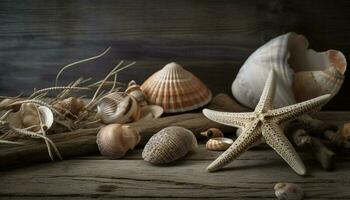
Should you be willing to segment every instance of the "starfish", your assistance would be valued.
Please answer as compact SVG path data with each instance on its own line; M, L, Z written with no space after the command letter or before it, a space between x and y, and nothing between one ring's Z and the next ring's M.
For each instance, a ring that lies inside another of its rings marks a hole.
M207 109L203 109L203 114L209 119L222 124L243 129L243 131L234 142L227 150L208 166L207 170L210 172L218 170L229 163L234 160L247 150L256 142L262 138L264 138L267 144L273 148L288 164L298 175L306 175L306 170L302 161L290 142L284 134L280 124L294 119L304 114L319 110L329 100L331 95L327 94L299 103L275 109L273 107L273 99L275 92L275 73L273 69L269 75L266 82L260 99L254 111L252 112L247 112L235 113L214 111Z

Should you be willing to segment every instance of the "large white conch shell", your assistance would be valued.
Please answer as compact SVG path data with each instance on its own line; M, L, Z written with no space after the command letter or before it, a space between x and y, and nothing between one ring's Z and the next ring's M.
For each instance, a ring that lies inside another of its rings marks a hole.
M306 100L325 94L330 93L333 97L338 92L343 82L346 68L346 60L344 56L340 51L330 50L323 52L317 52L311 49L307 49L309 44L307 39L303 35L299 35L295 33L288 33L273 39L255 51L246 61L241 68L237 76L232 85L232 92L235 98L242 104L253 109L258 102L260 97L269 72L274 69L278 76L276 76L277 86L274 101L274 106L278 108Z

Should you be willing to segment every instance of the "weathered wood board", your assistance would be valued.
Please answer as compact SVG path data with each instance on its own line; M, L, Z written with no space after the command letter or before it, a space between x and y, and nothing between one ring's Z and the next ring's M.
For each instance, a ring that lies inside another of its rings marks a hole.
M234 1L222 0L213 1L181 0L174 1L168 0L135 1L125 0L86 1L34 0L29 2L18 0L1 0L0 8L0 95L15 95L23 92L28 95L34 87L41 88L53 84L55 75L62 66L78 60L98 54L109 46L113 47L109 54L98 60L67 71L63 74L62 84L81 76L100 78L115 65L117 61L123 59L137 62L136 66L121 73L120 80L126 82L133 79L140 82L169 62L174 61L178 62L197 75L216 93L221 92L229 93L231 84L242 63L256 48L275 36L290 31L298 32L306 35L310 41L310 46L317 50L340 49L347 57L350 52L350 30L347 25L350 18L350 1L344 0L331 1L327 0L238 0ZM350 96L347 91L350 85L348 74L341 92L326 108L331 109L350 109Z

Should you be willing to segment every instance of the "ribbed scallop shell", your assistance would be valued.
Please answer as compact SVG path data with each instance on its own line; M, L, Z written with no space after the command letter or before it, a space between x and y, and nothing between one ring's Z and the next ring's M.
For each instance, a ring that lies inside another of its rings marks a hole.
M147 144L146 144L142 153L142 156L144 160L149 162L153 164L162 164L171 162L176 160L186 155L189 151L194 150L197 146L197 141L194 135L190 130L181 127L174 126L168 127L163 129L151 137Z
M116 123L125 123L135 121L139 119L140 115L140 108L135 98L125 93L115 92L116 93L112 93L101 99L97 106L97 118L101 119L103 123L107 124Z
M332 50L324 52L317 52L311 49L307 49L309 44L307 39L303 35L299 35L295 33L288 33L273 39L257 49L254 53L250 55L241 68L232 85L232 91L233 95L241 104L254 109L260 98L264 84L270 71L273 69L277 73L276 80L277 83L274 101L274 107L281 107L289 105L325 94L329 93L333 96L338 92L343 82L346 68L346 60L344 56L340 51Z
M302 200L304 197L304 193L301 187L298 185L291 183L277 183L274 187L276 197L280 200Z
M215 137L217 138L212 138L207 141L206 145L206 149L216 151L223 151L227 149L233 144L233 140L228 138L220 137Z
M102 128L97 135L97 139L96 142L101 154L111 159L117 159L123 157L127 151L133 149L140 141L140 137L139 133L135 130L126 125L118 124L111 124Z
M196 109L205 105L210 102L212 96L210 91L205 84L201 82L198 78L191 73L187 71L179 65L173 62L168 64L150 77L142 84L141 89L146 95L149 104L153 104L158 105L163 107L166 113L172 113L183 112Z

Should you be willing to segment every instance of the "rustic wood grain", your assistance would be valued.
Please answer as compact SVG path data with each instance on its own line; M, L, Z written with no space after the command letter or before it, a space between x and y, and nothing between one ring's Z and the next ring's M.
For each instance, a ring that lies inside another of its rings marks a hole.
M132 79L141 82L154 72L169 62L174 61L178 62L197 75L215 92L230 92L230 85L243 62L255 49L274 36L290 31L295 31L306 35L310 40L310 45L319 51L331 48L342 50L347 57L350 52L350 29L347 25L350 18L350 0L339 0L335 3L327 0L269 0L265 1L255 0L244 0L230 1L226 0L212 1L184 0L172 1L168 0L134 1L123 0L89 1L34 0L29 2L17 0L2 0L0 6L0 95L14 95L21 92L30 93L34 87L41 88L53 84L54 77L60 67L77 60L98 54L108 46L112 46L112 52L98 60L67 71L62 78L62 84L80 76L93 76L100 79L120 59L139 61L135 67L124 71L119 78L126 82ZM327 109L350 109L350 95L346 91L350 86L348 72L345 84L339 94L328 104Z

